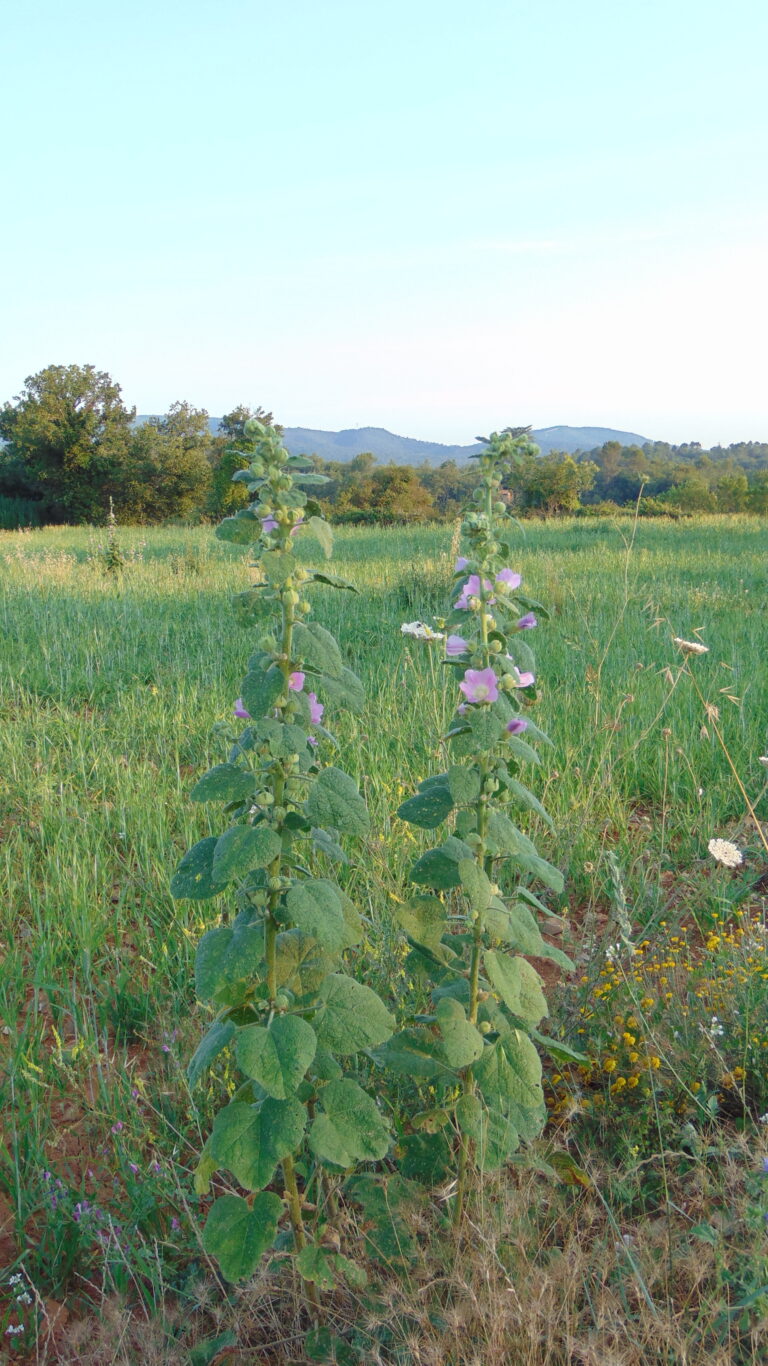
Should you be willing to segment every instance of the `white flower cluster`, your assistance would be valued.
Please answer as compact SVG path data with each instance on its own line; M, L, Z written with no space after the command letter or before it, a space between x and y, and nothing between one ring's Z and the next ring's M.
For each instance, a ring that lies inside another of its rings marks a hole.
M743 855L736 845L729 841L713 837L708 843L708 850L717 862L728 868L735 868L743 864Z
M683 654L701 655L710 651L708 647L699 642L688 641L679 637L674 637L673 642L680 649Z
M709 1028L701 1026L702 1031L709 1037L714 1040L715 1038L722 1037L725 1033L724 1027L720 1022L717 1016L713 1014Z
M400 628L403 635L410 636L420 640L433 641L439 641L444 639L444 633L436 631L426 624L420 621L415 621L408 623L403 623Z
M608 963L612 964L618 961L622 947L621 941L617 941L616 943L608 945L605 950L605 957Z

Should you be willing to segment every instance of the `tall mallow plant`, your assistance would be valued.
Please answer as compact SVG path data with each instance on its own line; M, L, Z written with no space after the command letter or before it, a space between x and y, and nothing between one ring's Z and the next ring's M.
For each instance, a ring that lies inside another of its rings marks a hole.
M542 858L519 826L520 813L535 812L550 824L548 814L520 777L528 766L540 762L534 742L548 739L524 713L535 695L535 664L529 641L543 608L521 592L521 574L513 567L515 523L501 495L503 476L532 448L525 431L492 434L478 457L483 478L463 519L464 551L456 563L453 611L447 622L445 665L456 673L457 708L445 739L450 765L445 772L426 778L397 811L401 819L431 831L451 819L452 831L439 846L421 855L411 870L409 879L423 890L400 908L399 919L411 942L411 965L430 982L433 1009L376 1051L379 1062L428 1082L437 1092L436 1106L421 1122L429 1128L454 1126L458 1151L454 1224L462 1223L469 1171L497 1169L520 1145L540 1133L545 1119L537 1029L547 1010L542 981L527 956L545 957L571 968L566 956L543 940L534 913L551 914L529 885L537 880L558 893L564 888L560 871Z
M345 589L351 585L324 570L303 568L295 553L295 533L308 528L330 555L331 535L318 507L299 487L324 483L307 458L288 454L275 430L251 419L245 426L252 449L249 466L234 475L251 493L251 504L220 524L216 535L232 544L254 544L259 581L238 599L238 608L264 631L249 663L234 710L243 730L233 734L228 760L207 772L192 789L192 801L222 804L225 829L198 842L183 858L170 884L174 897L202 900L227 895L220 922L203 936L196 951L196 994L216 1015L188 1066L193 1086L223 1049L230 1049L243 1080L216 1117L196 1174L197 1192L207 1194L214 1171L228 1171L241 1190L218 1195L209 1209L202 1242L229 1281L248 1277L278 1237L282 1219L288 1217L296 1263L316 1318L319 1286L330 1286L336 1277L359 1278L359 1267L338 1252L338 1237L324 1239L327 1176L385 1156L391 1137L377 1104L350 1072L355 1054L382 1044L392 1033L392 1019L379 997L345 970L344 953L362 939L360 914L335 880L312 871L318 850L332 863L347 861L339 840L366 836L368 812L354 779L322 758L334 740L323 724L325 707L362 705L362 684L345 665L333 635L309 618L308 586L317 582Z

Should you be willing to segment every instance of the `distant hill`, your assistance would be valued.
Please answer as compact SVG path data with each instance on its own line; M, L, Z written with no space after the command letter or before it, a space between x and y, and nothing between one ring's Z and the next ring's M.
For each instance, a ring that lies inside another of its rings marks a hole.
M378 427L364 427L334 431L287 426L284 430L285 445L292 454L315 454L325 460L347 462L362 452L372 452L380 463L417 465L424 462L435 465L451 460L462 462L482 448L479 443L468 445L451 445L400 436ZM570 452L591 450L607 441L615 440L624 445L642 445L649 439L635 433L600 427L554 426L533 431L532 435L544 454L555 449ZM219 418L210 418L209 423L212 433L218 433ZM136 418L137 423L148 421L148 415Z
M464 461L481 448L479 443L468 445L449 445L398 436L382 428L366 427L335 432L313 429L285 427L284 443L291 452L316 454L326 460L348 461L361 452L370 451L383 463L416 464L423 462L438 464L448 460ZM610 440L617 440L623 445L643 444L649 439L638 434L599 427L557 426L533 431L532 435L544 454L555 449L572 452L590 450Z

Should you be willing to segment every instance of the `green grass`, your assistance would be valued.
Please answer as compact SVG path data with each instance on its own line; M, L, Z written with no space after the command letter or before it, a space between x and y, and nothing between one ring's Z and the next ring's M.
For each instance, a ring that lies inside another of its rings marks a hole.
M167 1274L177 1286L196 1244L184 1173L205 1123L206 1097L189 1097L180 1074L200 1024L191 986L194 941L217 914L216 905L172 902L167 881L181 853L209 830L207 811L187 801L194 779L223 755L214 727L229 719L255 633L234 624L227 599L248 584L247 559L203 529L119 530L128 565L117 579L104 573L95 531L50 528L0 535L0 999L5 1124L0 1179L29 1268L57 1294L67 1281L62 1250L39 1232L52 1221L38 1173L61 1166L72 1188L88 1171L134 1221L137 1240L168 1239ZM611 910L610 850L619 858L634 922L652 936L660 919L690 913L704 928L723 910L723 883L709 876L707 841L713 835L737 838L755 875L765 866L728 764L688 678L671 685L681 662L670 637L700 632L710 654L691 662L706 698L719 707L721 732L750 794L758 796L768 775L757 759L768 750L768 615L765 611L768 524L758 518L705 518L675 523L640 521L634 537L631 520L526 523L517 560L528 592L553 609L534 640L541 686L535 717L555 743L532 782L554 818L556 831L534 830L541 852L566 872L565 912L587 945ZM361 780L371 808L373 837L347 878L370 920L366 968L390 994L397 989L397 938L388 912L414 853L414 834L393 816L398 803L439 762L439 736L450 706L438 661L400 635L401 622L445 611L452 567L451 527L388 530L346 529L337 533L334 570L356 582L360 596L317 588L313 605L367 685L366 714L339 727L340 763ZM137 1245L111 1265L106 1289L155 1285L139 1264ZM127 1163L162 1165L147 1214L147 1181L138 1189ZM171 1254L168 1219L173 1211L186 1227L188 1257ZM311 561L317 548L306 539L301 554Z

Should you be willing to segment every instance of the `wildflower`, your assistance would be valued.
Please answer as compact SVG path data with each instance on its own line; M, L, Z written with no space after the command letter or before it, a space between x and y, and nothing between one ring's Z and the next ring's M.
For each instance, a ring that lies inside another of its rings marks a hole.
M650 1068L654 1070L658 1070L661 1066L661 1061L659 1057L654 1055L648 1058L648 1064Z
M172 1231L177 1231L181 1228L181 1224L179 1219L174 1215L171 1219L171 1227Z
M268 535L277 529L278 524L276 519L271 515L268 516L262 519L262 530L264 534Z
M616 1060L612 1058L608 1058L603 1064L603 1070L608 1073L610 1073L616 1070L617 1064Z
M138 1165L132 1162L128 1163L129 1168L134 1175L138 1175L140 1169L139 1169Z
M430 641L438 641L444 639L444 633L436 631L421 621L415 621L408 623L403 623L401 627L401 633L418 639Z
M454 567L454 572L460 572L466 569L470 561L465 556L459 556L456 560Z
M472 574L461 588L460 596L455 603L456 610L468 610L471 604L470 599L479 599L481 595L481 581L478 575ZM492 591L492 585L489 580L485 579L482 586L486 593ZM489 605L493 605L495 598L487 599Z
M478 670L470 669L466 671L464 678L459 685L460 689L470 703L495 702L498 698L498 687L496 675L492 668L488 667L486 669Z
M513 686L521 688L532 686L535 681L535 675L531 672L522 672L513 665ZM512 663L511 656L507 654L506 657Z
M288 685L289 689L298 692L302 691L305 680L305 674L300 671L294 671L289 676Z
M310 724L315 725L320 724L324 713L325 708L323 704L319 702L315 693L310 691L307 695L309 704L310 718Z
M523 630L535 628L537 625L537 618L533 612L529 612L517 620L516 625L518 630Z
M716 861L729 868L739 867L743 862L743 856L740 850L732 842L716 838L712 838L708 843L708 850Z
M694 642L685 640L679 637L673 637L673 643L676 644L683 654L688 655L702 655L710 651L708 647L699 642Z
M505 729L510 735L520 734L528 728L528 721L523 718L514 718L508 722Z
M522 581L522 575L507 568L503 568L495 577L496 582L505 586L509 591L513 591L519 587Z
M759 756L758 762L764 766L768 767L768 755Z
M456 657L466 652L469 648L469 643L462 636L455 634L449 634L446 641L446 653L449 658Z
M122 1121L118 1121L111 1127L111 1131L114 1135L120 1133L124 1127L124 1126Z
M234 705L234 714L236 718L243 719L251 719L250 715L245 708L242 698L238 698Z

